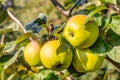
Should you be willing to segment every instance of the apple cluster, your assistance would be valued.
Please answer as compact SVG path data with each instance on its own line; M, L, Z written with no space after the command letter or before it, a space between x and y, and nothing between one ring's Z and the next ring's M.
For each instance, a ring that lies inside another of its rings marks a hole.
M93 45L97 39L99 35L99 29L96 23L93 21L92 20L85 24L85 25L83 24L87 16L85 15L75 15L68 19L65 27L63 31L63 35L73 48L71 49L69 49L59 53L57 53L57 50L60 45L60 41L58 40L52 40L47 42L42 46L39 41L32 41L25 47L24 52L24 57L27 63L32 66L38 66L42 65L47 68L50 69L60 71L66 69L71 73L71 72L74 67L74 71L72 71L76 73L83 72L92 72L98 70L101 66L104 60L104 56L99 56L95 54L94 55L92 51L90 51L89 47Z

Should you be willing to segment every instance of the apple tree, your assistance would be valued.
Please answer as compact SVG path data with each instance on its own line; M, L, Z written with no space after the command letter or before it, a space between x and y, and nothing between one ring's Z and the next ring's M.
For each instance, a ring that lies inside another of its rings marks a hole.
M119 80L120 78L120 21L120 0L18 0L1 0L0 3L0 80L114 80L112 79Z

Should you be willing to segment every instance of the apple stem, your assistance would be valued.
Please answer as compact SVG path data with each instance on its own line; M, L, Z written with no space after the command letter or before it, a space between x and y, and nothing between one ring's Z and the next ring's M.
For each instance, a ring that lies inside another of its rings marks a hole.
M68 18L71 17L71 14L73 10L78 4L81 0L76 0L76 1L73 5L72 7L67 10L56 0L51 0L51 1L56 8L63 14Z
M120 63L117 62L112 60L111 58L106 55L105 59L106 59L110 62L120 70Z
M25 33L27 33L26 29L24 27L20 21L7 9L6 10L10 18L16 22L20 27L23 31ZM33 41L32 37L29 37L30 40Z

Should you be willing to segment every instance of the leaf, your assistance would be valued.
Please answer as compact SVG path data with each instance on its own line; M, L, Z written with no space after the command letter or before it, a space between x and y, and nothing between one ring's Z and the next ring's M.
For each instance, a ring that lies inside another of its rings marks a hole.
M42 70L38 73L35 73L29 77L28 77L22 80L61 80L61 79L58 75L57 76L53 70L49 70L45 69L47 70Z
M65 26L66 23L64 21L63 24L60 26L54 26L54 28L52 32L51 31L51 35L53 35L57 37L58 37L61 32L63 32L63 30Z
M90 11L85 9L81 9L83 10L79 10L76 14L84 14L88 15Z
M120 35L120 15L116 15L112 16L112 21L109 25L112 30L119 35Z
M13 31L13 29L11 28L6 29L8 28L4 29L0 29L0 34L5 34Z
M7 62L12 56L13 58L13 54L11 55L4 55L0 57L0 63L2 63Z
M39 72L41 73L38 75L41 75L41 80L59 80L58 74L57 76L52 70L43 70Z
M106 40L108 45L112 46L112 49L111 50L107 52L107 55L113 60L119 63L120 63L120 35L118 35L114 32L112 32L114 31L110 29L107 33L106 38L107 36L107 40Z
M5 45L3 52L7 52L8 53L12 52L15 48L16 46L15 41L10 41L12 42L7 42Z
M96 22L98 26L102 26L102 17L98 14L97 14L93 16L94 21Z
M116 4L117 2L117 0L99 0L103 3L105 3Z
M109 72L107 71L104 76L103 79L104 80L108 80L109 74Z
M113 60L119 63L120 63L120 45L119 47L117 46L115 47L110 51L106 54Z
M2 54L4 49L4 45L0 45L0 57L1 55Z
M10 75L7 79L8 80L13 80L17 73L18 72L14 72L14 73Z
M62 52L66 51L71 48L72 48L72 47L65 38L65 37L62 36L62 34L59 34L58 40L59 38L60 43L59 47L57 49L57 54L61 53Z
M6 13L6 9L5 11L3 7L2 10L0 14L0 25L4 20L5 22L5 20L8 16L7 11Z
M14 22L10 23L8 26L7 24L7 28L12 28L13 31L20 31L21 28L20 27L16 22Z
M3 64L4 69L6 69L13 64L16 60L18 56L22 49L21 47L15 54L14 52L14 56L8 60L8 61Z
M0 80L4 80L4 71L3 66L4 65L0 64Z
M18 37L16 41L16 45L25 40L29 38L29 37L33 37L38 38L37 36L29 32L26 33Z
M87 23L94 15L102 10L106 9L108 8L104 6L100 6L96 8L96 9L89 13L86 19L83 24L83 25Z
M25 26L26 30L32 30L34 34L35 33L39 33L42 27L46 27L46 20L47 22L46 16L44 16L41 12L38 17L34 20L29 23Z
M94 54L102 55L106 55L104 54L106 53L108 49L106 48L108 47L104 41L101 37L98 37L98 38L94 44L89 48Z

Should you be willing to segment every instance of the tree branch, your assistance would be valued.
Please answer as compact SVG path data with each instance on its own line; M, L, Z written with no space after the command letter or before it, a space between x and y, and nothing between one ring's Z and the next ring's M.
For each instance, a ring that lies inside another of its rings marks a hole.
M20 26L24 33L27 33L26 29L24 27L20 21L7 9L6 10L10 18L13 20ZM28 38L32 41L33 41L32 37Z
M77 0L69 10L70 12L70 14L73 10L78 4L81 0Z
M3 33L1 40L0 45L3 45L4 44L4 40L5 36Z
M73 10L81 0L77 0L71 8L67 10L56 0L51 0L51 1L57 9L61 12L63 13L61 14L64 14L68 19L70 17Z
M110 62L120 70L120 63L117 62L112 60L111 58L106 55L105 59L106 59Z

